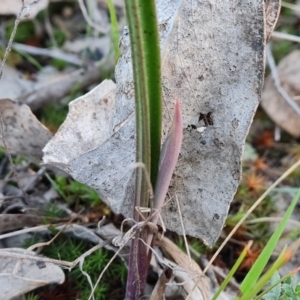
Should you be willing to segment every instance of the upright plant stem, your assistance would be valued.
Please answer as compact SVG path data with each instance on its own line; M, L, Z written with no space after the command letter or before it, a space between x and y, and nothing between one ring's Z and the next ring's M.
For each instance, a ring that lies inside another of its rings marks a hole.
M107 0L108 7L110 16L111 23L111 27L113 44L114 51L115 63L117 63L120 53L118 45L119 41L119 34L117 17L114 5L112 0Z
M161 89L160 66L160 56L158 32L156 17L155 0L126 0L125 2L129 27L133 68L135 92L136 114L136 162L143 162L150 175L153 186L154 185L158 170L161 136ZM143 293L148 266L147 259L147 247L139 239L147 240L147 231L137 232L135 240L133 240L130 255L129 272L127 282L126 299L139 299ZM135 194L134 207L148 207L149 203L148 187L142 169L138 168L136 172ZM134 209L134 220L141 221L138 213Z

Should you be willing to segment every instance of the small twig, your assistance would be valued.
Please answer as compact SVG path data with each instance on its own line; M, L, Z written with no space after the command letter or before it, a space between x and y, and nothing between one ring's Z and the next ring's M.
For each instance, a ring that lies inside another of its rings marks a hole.
M36 256L35 254L23 254L11 252L0 249L0 257L9 257L19 259L26 259L34 261L41 261L47 263L52 263L59 266L66 268L70 270L76 266L80 261L83 257L84 258L89 255L93 252L103 247L111 242L111 240L107 240L95 246L89 250L87 251L78 258L72 262L60 260L53 259L45 257Z
M16 253L7 251L0 249L0 257L4 257L20 259L26 259L36 261L41 261L47 263L52 263L59 266L67 268L71 270L74 266L74 262L70 262L66 261L53 259L44 257L39 257L34 255L28 254L27 255L23 254Z
M288 104L297 114L300 118L300 108L294 100L288 95L286 91L282 88L277 70L273 56L271 51L271 47L269 43L266 48L266 52L267 62L270 68L272 77L274 82L275 87L280 95Z
M32 177L24 188L24 191L27 192L31 190L38 181L45 171L47 169L43 166L44 167L41 167L37 173L33 177L33 179Z
M292 9L296 11L300 11L300 6L298 5L293 4L285 2L286 1L282 1L281 4L282 7L284 7Z
M278 39L282 39L294 42L300 43L300 37L298 36L293 35L281 32L274 31L272 34L272 38Z
M18 15L15 21L15 24L6 49L3 59L1 63L0 70L0 80L1 80L3 73L3 69L7 59L10 51L11 51L13 41L19 24L21 20L21 19L24 9L26 9L26 13L25 16L26 18L29 14L30 7L40 2L40 0L35 0L33 1L29 4L25 4L24 0L20 0L22 1L22 6Z
M282 220L282 218L278 217L263 217L259 218L253 219L244 223L249 224L254 224L264 222L281 222ZM290 219L289 219L287 223L292 225L299 226L300 226L300 222L296 220Z
M10 196L6 196L0 197L0 201L5 201L17 198L20 198L21 199L25 197L22 195L12 195ZM3 213L2 211L1 213Z
M178 210L179 217L182 229L183 236L184 240L187 253L187 254L189 258L191 264L191 257L189 248L188 243L186 237L185 228L183 222L181 211L179 204L178 198L176 194L175 193L175 197Z
M23 229L17 231L13 231L5 234L1 234L0 236L0 240L8 238L13 236L20 235L26 233L38 231L42 230L40 229L45 229L49 227L51 225L39 225L41 226L37 226Z
M54 36L53 29L50 21L48 9L46 9L44 10L45 24L45 29L47 33L48 34L52 44L54 47L58 48L58 45Z
M0 80L1 80L3 73L3 69L7 59L10 51L11 51L12 44L17 30L17 28L20 22L21 18L23 12L26 7L24 3L24 0L22 0L22 6L20 11L15 21L15 24L11 35L7 46L6 49L4 56L1 63L0 70Z
M18 51L29 53L29 54L34 55L46 56L59 59L77 66L81 66L83 65L83 61L75 55L67 53L64 52L58 49L53 49L41 48L23 44L17 43L12 43L12 48Z
M109 28L105 29L101 27L97 24L92 21L89 16L85 6L83 0L78 0L79 6L83 15L84 18L88 24L100 33L101 33L105 34L109 32Z

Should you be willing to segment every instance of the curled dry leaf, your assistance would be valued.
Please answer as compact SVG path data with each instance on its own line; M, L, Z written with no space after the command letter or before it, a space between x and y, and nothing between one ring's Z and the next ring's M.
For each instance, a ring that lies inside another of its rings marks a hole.
M24 4L30 4L32 5L28 5L28 9L25 9L23 14L22 15L22 19L26 19L30 18L31 19L35 17L40 11L44 9L48 6L49 0L39 0L41 1L26 0ZM21 10L22 6L22 1L20 0L1 0L0 11L0 15L14 15L18 16Z
M210 283L209 278L203 275L202 271L197 263L186 254L175 244L169 239L164 237L161 241L160 244L161 247L166 256L166 257L170 257L187 273L189 278L188 282L185 282L183 286L185 289L187 294L191 293L193 295L192 291L195 284L201 292L203 300L210 299L209 291L210 293ZM175 275L176 277L176 272Z
M0 138L0 146L7 147L10 153L12 153L27 156L31 156L40 159L42 156L42 150L46 143L51 139L52 135L49 130L38 121L26 104L22 104L8 99L0 99Z
M269 41L276 25L280 12L280 8L281 8L280 4L280 0L264 0L265 10L265 17L266 37L266 41Z
M44 263L40 265L36 261L26 260L26 259L21 263L21 267L15 275L13 275L13 271L19 259L12 257L0 257L0 285L1 287L0 300L9 300L15 297L20 296L26 293L35 289L46 285L55 283L60 284L64 283L65 277L64 272L57 266L51 263ZM13 248L8 248L4 251L8 251L14 254L24 254L25 249ZM34 254L34 252L29 252L29 254Z
M169 267L165 267L158 280L153 291L149 300L161 300L165 299L164 295L165 293L166 285L171 279L173 275L173 270Z
M266 79L264 89L262 95L262 100L261 105L268 114L277 124L294 137L300 137L300 118L278 92L274 84L273 78L271 76ZM295 49L294 51L281 60L277 68L281 84L281 85L290 97L297 97L294 101L300 105L300 51Z
M161 45L163 92L164 101L163 114L163 140L171 126L175 98L180 100L182 108L184 133L181 152L169 190L170 199L163 210L163 218L167 228L180 234L183 233L175 200L175 193L178 197L186 233L203 239L211 247L220 235L231 201L239 183L241 170L241 159L246 136L260 98L264 73L265 24L263 3L259 0L252 0L244 2L227 1L157 0L157 7ZM92 145L99 145L76 158L70 157L62 162L60 155L49 156L49 145L45 149L44 162L60 166L77 180L87 184L97 190L114 211L128 216L132 215L133 181L133 170L129 167L135 160L135 131L134 90L129 35L126 28L120 42L122 55L119 60L115 74L117 83L115 108L104 131L105 142L100 133L101 139ZM53 150L67 153L70 148L59 150L52 145ZM64 145L72 142L67 139Z

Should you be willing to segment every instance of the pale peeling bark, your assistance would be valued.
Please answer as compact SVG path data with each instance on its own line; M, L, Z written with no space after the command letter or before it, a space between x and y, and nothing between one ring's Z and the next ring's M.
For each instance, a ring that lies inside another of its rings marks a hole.
M213 0L157 0L157 6L161 43L164 106L163 111L163 139L167 133L171 124L175 99L178 98L182 106L184 135L181 153L170 188L168 201L163 211L163 219L168 229L182 234L178 211L174 197L178 197L186 234L204 239L205 244L212 246L220 235L232 199L239 183L241 172L241 158L246 137L261 95L264 73L264 53L265 43L264 4L262 0L233 1ZM117 83L115 109L110 121L110 138L93 150L71 160L67 169L74 178L95 188L114 211L128 216L132 214L133 184L133 171L129 165L135 161L135 125L133 80L128 29L125 29L120 42L122 53L116 69L116 79Z

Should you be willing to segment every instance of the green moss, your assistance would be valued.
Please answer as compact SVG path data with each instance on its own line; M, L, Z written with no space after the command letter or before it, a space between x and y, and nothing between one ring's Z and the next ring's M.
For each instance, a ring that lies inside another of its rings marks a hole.
M42 123L52 131L56 131L59 127L64 121L66 117L68 112L68 108L67 105L64 105L60 103L56 103L48 105L43 109L41 116L41 119Z
M35 36L35 30L34 25L32 21L24 21L20 23L19 22L18 29L14 38L14 42L24 43L29 39ZM10 38L15 24L14 25L14 21L12 21L7 25L5 34L7 41Z
M25 296L25 300L38 300L38 296L31 293Z
M205 252L209 249L208 248L200 239L189 237L188 239L188 243L197 253L202 254L207 253ZM184 240L182 236L178 236L178 237L176 240L176 245L185 253L187 253L185 244Z
M58 29L54 29L53 32L54 38L57 43L59 47L64 46L62 45L66 42L67 38L66 35L62 30Z
M6 155L6 153L3 147L0 147L0 160L2 160Z
M291 52L291 49L293 45L293 42L283 40L279 42L273 44L272 51L272 52L277 64L285 57Z
M97 192L91 188L79 182L64 177L59 175L55 175L55 180L51 182L53 183L55 188L64 199L70 204L78 204L82 201L91 204L93 207L102 203L100 198Z
M43 216L50 217L64 217L66 214L67 213L55 204L57 203L48 203L45 208L45 213L44 211Z
M116 258L106 271L100 283L95 292L95 299L99 300L106 299L124 299L124 294L123 287L125 283L125 279L127 275L127 270L122 261L118 258ZM69 261L73 261L83 254L85 252L95 245L82 241L70 238L62 234L52 243L48 246L44 247L42 254L53 259L59 259ZM83 264L83 270L88 273L93 284L95 284L100 274L111 258L114 253L103 248L102 248L86 257ZM87 299L91 292L91 288L86 277L82 274L78 265L70 271L65 272L67 278L73 282L74 289L80 294L80 299L84 300ZM27 247L37 242L36 240L32 239L27 241L25 246Z
M57 59L53 59L51 63L51 65L53 65L57 70L61 71L65 69L67 65L67 63L63 60Z

